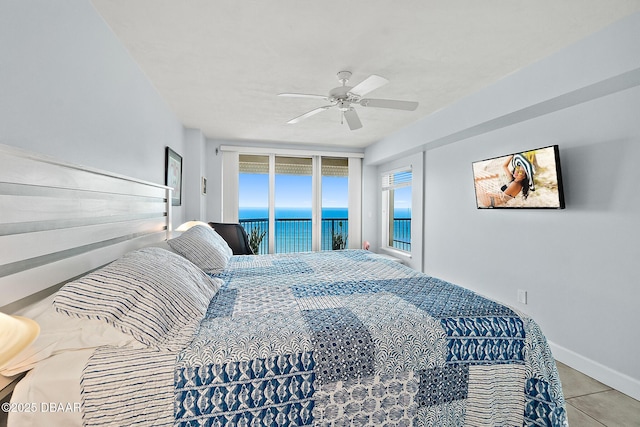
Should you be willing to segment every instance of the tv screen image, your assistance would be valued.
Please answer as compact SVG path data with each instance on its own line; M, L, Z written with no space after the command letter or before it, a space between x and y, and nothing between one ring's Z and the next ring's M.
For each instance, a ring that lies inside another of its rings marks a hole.
M561 209L565 208L558 145L525 151L475 162L472 163L476 197L476 204L479 209L504 208L528 208Z

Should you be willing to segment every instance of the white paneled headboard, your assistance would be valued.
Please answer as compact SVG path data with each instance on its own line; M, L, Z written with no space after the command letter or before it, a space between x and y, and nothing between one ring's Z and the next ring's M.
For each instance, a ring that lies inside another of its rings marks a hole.
M12 312L24 299L110 262L129 250L166 239L170 231L170 188L168 187L94 169L66 163L4 145L0 145L0 311Z

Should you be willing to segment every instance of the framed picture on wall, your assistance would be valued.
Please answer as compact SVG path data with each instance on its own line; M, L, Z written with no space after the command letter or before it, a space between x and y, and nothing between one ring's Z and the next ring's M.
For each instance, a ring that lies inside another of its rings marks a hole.
M166 176L165 185L173 188L171 204L174 206L181 206L181 195L182 173L182 157L175 152L170 147L166 147L166 160L165 164Z

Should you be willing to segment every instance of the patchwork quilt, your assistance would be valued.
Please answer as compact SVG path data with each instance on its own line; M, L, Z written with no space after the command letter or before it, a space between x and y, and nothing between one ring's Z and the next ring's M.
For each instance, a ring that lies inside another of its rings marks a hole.
M429 276L364 250L345 250L314 253L232 257L226 269L217 275L225 284L212 299L207 312L190 344L178 353L163 353L147 349L99 348L91 359L83 377L84 425L107 425L115 418L121 424L197 426L567 426L564 400L556 367L546 341L536 323L524 315L463 288ZM123 382L119 393L100 394L100 386L106 377Z

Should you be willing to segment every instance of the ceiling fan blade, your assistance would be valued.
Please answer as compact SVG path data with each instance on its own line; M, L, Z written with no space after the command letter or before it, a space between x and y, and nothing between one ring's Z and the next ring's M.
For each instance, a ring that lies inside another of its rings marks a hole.
M349 92L360 97L361 97L370 92L387 84L389 81L383 77L376 75L370 75L369 77L351 89Z
M415 111L419 104L418 102L395 100L378 99L361 99L358 103L364 107L384 108L412 111Z
M327 96L311 94L290 93L281 93L276 96L287 97L306 98L319 99L328 100Z
M319 113L326 110L327 109L333 107L333 105L326 105L328 106L323 106L310 111L306 113L294 118L287 122L289 124L294 124L306 118Z
M357 129L362 128L362 124L355 109L352 108L344 112L344 116L350 129L352 130L356 130Z

